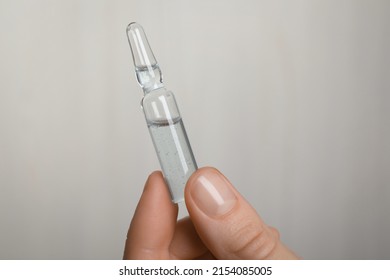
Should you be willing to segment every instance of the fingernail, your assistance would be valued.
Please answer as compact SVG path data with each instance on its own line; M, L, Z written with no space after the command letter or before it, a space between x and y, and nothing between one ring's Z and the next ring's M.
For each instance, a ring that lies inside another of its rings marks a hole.
M195 203L202 212L209 216L220 216L227 213L233 208L237 201L237 198L233 192L231 184L216 170L210 170L201 175L195 179L193 187L190 193Z

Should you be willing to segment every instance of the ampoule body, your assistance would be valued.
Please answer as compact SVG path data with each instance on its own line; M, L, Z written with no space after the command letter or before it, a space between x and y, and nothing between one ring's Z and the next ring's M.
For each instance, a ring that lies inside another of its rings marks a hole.
M128 38L132 52L137 79L144 92L144 96L141 102L150 134L167 184L171 195L172 201L176 203L184 200L184 188L188 179L197 168L196 162L185 130L175 98L172 92L167 90L164 86L162 80L162 74L159 66L154 56L142 27L136 23L130 23L127 29Z

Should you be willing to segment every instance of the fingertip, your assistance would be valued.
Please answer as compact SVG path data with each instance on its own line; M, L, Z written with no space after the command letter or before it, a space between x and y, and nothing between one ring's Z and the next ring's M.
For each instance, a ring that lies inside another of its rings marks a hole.
M140 202L144 200L144 196L149 198L146 200L150 200L151 193L153 193L153 197L156 199L163 201L167 201L167 200L171 201L171 197L162 173L161 171L157 170L151 173L146 180L142 195L140 201Z
M162 172L160 170L156 170L152 172L151 173L148 177L148 179L151 178L160 177L158 178L163 178Z
M165 182L162 172L158 170L151 172L146 181L142 195L140 199L138 207L142 207L143 206L139 204L146 204L150 207L159 207L161 204L161 207L166 207L171 204L176 208L171 201L171 197L170 196L169 191Z
M159 184L164 183L163 180L164 180L163 177L162 172L158 170L156 170L149 174L149 175L145 183L144 190L150 186L156 183Z

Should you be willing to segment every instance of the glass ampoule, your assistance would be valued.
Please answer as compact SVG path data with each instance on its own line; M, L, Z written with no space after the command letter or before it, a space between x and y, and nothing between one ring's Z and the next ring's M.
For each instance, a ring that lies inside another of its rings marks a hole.
M127 34L131 50L134 63L137 80L144 92L144 96L141 103L150 134L162 169L165 180L169 188L173 203L177 203L184 200L184 190L187 180L197 168L197 166L179 111L174 95L164 87L161 70L153 54L142 26L134 22L128 25L127 30Z

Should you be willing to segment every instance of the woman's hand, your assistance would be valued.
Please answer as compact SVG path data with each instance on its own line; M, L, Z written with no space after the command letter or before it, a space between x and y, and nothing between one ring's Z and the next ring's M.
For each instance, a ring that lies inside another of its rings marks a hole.
M178 206L171 202L169 192L162 175L159 171L153 172L149 177L131 223L127 237L124 255L124 259L261 259L294 259L298 257L280 242L278 231L266 225L256 212L219 171L213 168L208 167L197 170L188 180L185 191L185 201L190 216L177 222Z

